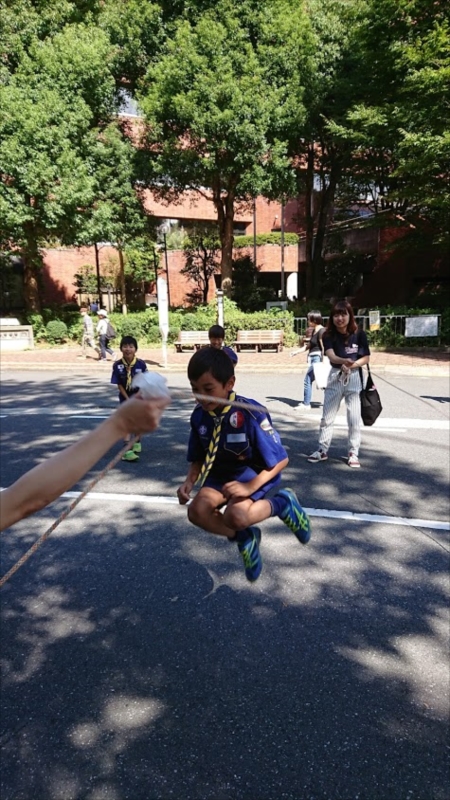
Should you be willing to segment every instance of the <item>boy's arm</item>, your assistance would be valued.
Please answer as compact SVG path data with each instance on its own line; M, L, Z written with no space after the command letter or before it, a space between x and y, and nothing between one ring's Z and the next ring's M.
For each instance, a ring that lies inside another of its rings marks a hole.
M177 491L178 500L180 504L186 504L190 498L190 493L200 473L202 465L202 461L197 461L192 463L191 462L185 482L181 485Z
M126 399L128 399L129 396L126 391L122 385L118 384L119 393Z
M264 485L275 477L287 466L290 459L286 458L279 462L270 470L263 470L249 482L244 483L237 481L232 481L225 484L222 488L222 492L227 499L236 498L244 498L248 497Z

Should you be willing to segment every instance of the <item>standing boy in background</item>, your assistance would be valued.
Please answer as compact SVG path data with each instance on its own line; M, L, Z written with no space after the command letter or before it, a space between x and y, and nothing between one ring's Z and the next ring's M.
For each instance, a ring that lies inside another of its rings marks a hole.
M111 378L111 383L118 386L119 392L119 402L122 403L139 390L132 388L132 380L136 374L142 373L147 371L147 365L143 360L136 357L136 353L138 348L137 340L131 336L125 336L121 338L120 349L122 353L122 358L114 363ZM138 461L142 449L140 438L137 438L132 447L124 453L121 460L128 461ZM124 440L126 442L130 440L129 434Z
M186 504L195 485L201 487L188 508L188 517L191 522L207 531L224 537L236 544L243 559L246 577L250 581L255 581L261 573L262 561L259 549L261 530L254 524L277 515L304 545L310 540L310 523L294 492L289 489L278 489L270 499L267 493L279 485L282 471L288 464L287 454L265 408L252 400L236 396L233 390L235 380L233 363L223 350L207 347L196 352L189 361L188 376L194 394L199 402L191 415L191 430L188 448L188 461L191 462L186 479L177 492L180 504ZM237 400L243 407L236 408L226 402ZM225 506L224 513L219 512Z
M228 346L224 345L225 333L224 328L219 325L214 325L208 330L208 335L210 342L210 346L219 349L223 350L229 357L232 361L235 366L238 361L238 357L234 350Z

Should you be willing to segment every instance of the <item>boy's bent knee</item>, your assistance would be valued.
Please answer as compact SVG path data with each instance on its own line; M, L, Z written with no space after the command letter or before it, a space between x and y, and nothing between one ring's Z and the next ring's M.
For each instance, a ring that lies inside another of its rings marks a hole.
M248 526L248 508L240 507L240 503L230 507L225 511L224 518L224 523L233 530L241 530Z

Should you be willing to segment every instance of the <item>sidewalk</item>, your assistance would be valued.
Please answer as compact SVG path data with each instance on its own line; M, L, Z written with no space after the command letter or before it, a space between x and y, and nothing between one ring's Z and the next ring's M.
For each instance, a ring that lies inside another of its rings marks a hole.
M37 347L33 350L21 351L0 351L0 367L1 371L46 370L69 371L79 373L92 373L110 371L112 361L99 363L96 354L91 349L84 358L80 346ZM431 377L435 376L446 377L450 375L450 352L399 350L394 352L372 352L370 364L374 372L387 372L408 375ZM285 348L283 352L265 351L261 353L246 351L239 354L237 372L265 372L286 373L303 371L306 365L305 353L291 358L291 349ZM191 350L178 354L173 346L167 346L167 364L165 368L162 348L139 347L139 356L146 361L150 370L177 372L185 373L187 365L193 351Z

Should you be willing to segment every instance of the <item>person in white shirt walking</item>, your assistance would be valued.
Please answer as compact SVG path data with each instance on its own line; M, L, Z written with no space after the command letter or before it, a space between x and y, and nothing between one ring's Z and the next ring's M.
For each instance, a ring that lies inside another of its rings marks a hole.
M92 319L89 315L87 307L83 306L80 309L80 313L82 317L83 321L82 347L83 351L83 355L86 356L86 347L89 346L97 351L97 349L94 340L94 334L93 323Z
M100 352L100 361L107 361L106 353L109 353L113 359L114 357L114 352L109 345L110 340L107 335L108 325L108 315L106 310L100 309L97 313L100 321L97 324L97 332L99 336Z

